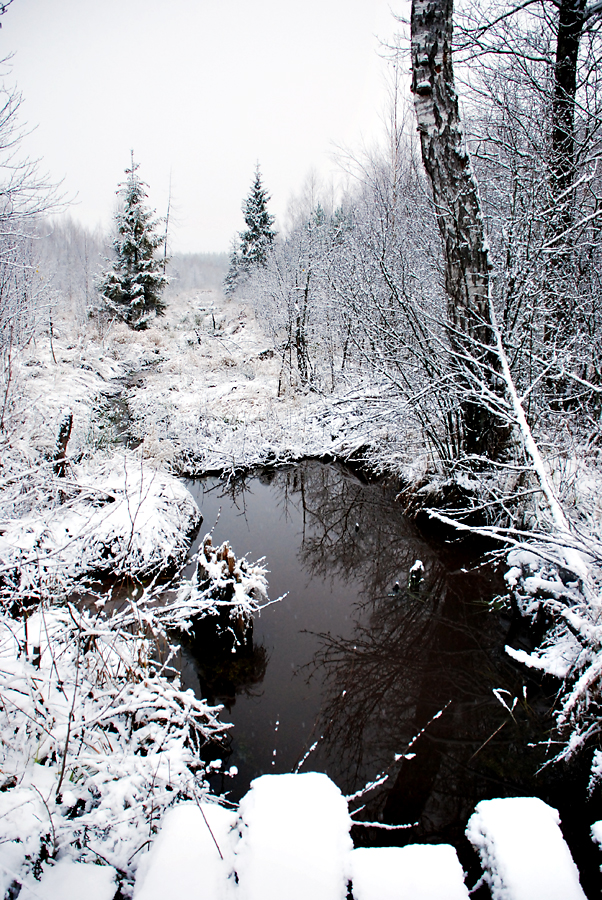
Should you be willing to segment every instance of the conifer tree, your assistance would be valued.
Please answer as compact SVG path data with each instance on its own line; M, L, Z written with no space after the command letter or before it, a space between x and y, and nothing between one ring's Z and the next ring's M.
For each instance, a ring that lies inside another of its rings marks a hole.
M273 229L274 217L268 213L267 204L270 198L262 183L259 165L257 165L251 190L242 208L247 229L239 233L238 240L233 242L230 259L230 267L224 282L224 291L229 296L248 277L253 268L266 266L268 254L277 233Z
M164 260L156 257L155 252L164 240L164 236L154 233L161 220L154 218L154 213L143 204L147 196L146 187L137 174L138 164L135 165L132 151L131 167L126 170L127 180L119 186L118 193L123 199L123 211L116 214L117 234L113 242L115 257L111 269L104 273L99 280L98 289L107 310L136 330L145 329L152 318L164 314L165 306L161 299L161 294L168 282L164 272Z

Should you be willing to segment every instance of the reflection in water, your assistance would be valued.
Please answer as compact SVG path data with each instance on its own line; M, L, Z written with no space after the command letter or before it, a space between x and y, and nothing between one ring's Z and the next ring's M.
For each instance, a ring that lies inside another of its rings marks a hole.
M232 649L232 640L224 644L214 632L215 625L211 619L205 619L197 626L192 636L181 644L181 666L187 667L187 682L189 687L191 678L198 682L198 688L195 684L195 693L201 694L211 705L223 704L230 713L238 696L251 697L260 695L260 686L265 676L268 659L265 647L255 645L250 634L245 642L240 642L235 653Z
M420 840L449 841L457 846L465 867L469 858L462 832L476 802L485 797L534 794L560 808L568 833L578 818L586 823L602 816L600 810L583 811L566 802L567 789L584 796L584 787L564 778L561 785L552 769L537 770L546 757L541 743L550 724L549 703L536 679L527 678L504 652L511 622L485 606L495 591L490 570L463 571L478 548L460 542L441 544L424 538L403 515L392 487L384 483L365 483L341 467L310 462L289 469L267 471L258 476L224 483L215 479L193 484L208 528L223 508L216 529L216 540L230 539L237 555L266 556L272 598L288 590L287 599L265 610L255 624L255 645L231 661L197 651L196 676L210 700L226 703L234 723L231 760L242 773L231 794L235 799L245 792L250 779L263 772L291 771L315 740L319 743L302 768L325 771L350 795L383 771L389 776L383 784L354 801L358 820L396 824L417 823L412 829L392 831L369 827L354 829L355 843L388 844ZM418 559L423 563L423 580L409 591L410 572Z
M503 651L505 622L482 602L494 594L490 571L463 572L466 545L429 546L405 520L390 488L382 484L362 485L333 467L311 466L288 476L287 491L301 497L306 528L299 553L304 569L315 577L334 579L355 585L354 632L348 637L323 633L308 672L322 682L322 714L319 722L325 751L343 789L350 793L383 770L390 775L382 790L361 797L366 806L362 818L398 824L420 822L406 838L415 840L417 835L444 836L471 813L476 789L480 797L525 791L525 777L535 770L542 754L523 750L521 765L512 751L530 737L536 740L545 726L540 710L523 695L523 677ZM418 557L423 564L424 577L419 590L409 591L410 571ZM412 740L425 729L411 749L415 757L403 758ZM511 715L499 700L517 701Z

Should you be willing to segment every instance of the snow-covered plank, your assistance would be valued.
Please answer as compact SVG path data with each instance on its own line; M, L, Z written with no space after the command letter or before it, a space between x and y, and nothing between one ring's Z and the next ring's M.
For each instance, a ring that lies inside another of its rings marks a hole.
M240 802L240 823L241 837L236 856L236 870L239 878L238 897L242 900L345 900L346 894L348 859L352 844L349 833L351 824L346 801L338 788L326 775L315 773L263 776L253 781L251 789Z
M185 802L170 810L165 816L158 836L150 851L139 865L134 892L134 900L164 900L168 897L174 897L180 900L227 900L232 897L234 885L230 832L236 821L236 814L214 803L201 803Z
M493 900L585 900L585 895L580 885L579 874L559 827L560 819L557 811L537 798L506 798L481 801L469 821L466 832L468 838L479 852L485 873L485 878L491 889Z
M448 844L426 845L415 844L402 847L359 848L351 851L349 872L354 900L469 900L469 893L464 881L464 874L454 848Z

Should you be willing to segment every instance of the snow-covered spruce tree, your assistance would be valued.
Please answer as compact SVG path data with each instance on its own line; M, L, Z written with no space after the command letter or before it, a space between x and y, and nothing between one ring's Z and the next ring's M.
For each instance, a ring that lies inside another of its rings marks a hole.
M132 151L131 167L126 170L127 180L119 186L118 193L123 199L123 210L116 214L117 234L113 242L115 257L111 268L99 278L98 289L107 310L135 330L146 329L151 319L164 313L165 306L160 297L168 281L164 273L164 260L156 257L155 252L164 240L164 236L154 233L161 220L154 218L155 213L143 204L147 196L146 187L137 174L138 164L134 163Z
M234 242L231 250L230 267L224 282L225 295L231 295L246 279L253 268L265 267L269 250L273 243L276 233L273 228L274 218L267 210L267 204L270 198L262 183L259 165L257 165L251 190L242 208L247 229L239 234L239 240Z

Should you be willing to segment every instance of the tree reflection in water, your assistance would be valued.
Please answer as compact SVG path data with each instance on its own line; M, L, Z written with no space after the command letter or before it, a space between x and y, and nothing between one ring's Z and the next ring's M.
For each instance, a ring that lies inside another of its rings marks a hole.
M383 771L390 777L383 785L352 802L360 820L394 824L419 823L408 830L388 831L371 827L354 828L354 843L383 844L447 840L456 846L466 867L464 826L477 801L492 796L535 795L560 808L566 835L574 822L593 822L601 813L570 802L586 788L549 768L537 773L544 760L550 705L534 672L529 679L504 652L504 644L515 640L509 618L490 612L486 602L501 588L489 568L464 571L481 552L467 541L444 543L419 532L395 500L395 484L364 482L346 468L313 461L285 469L271 469L226 483L213 480L199 485L199 500L209 525L223 506L216 540L230 539L238 555L266 556L272 598L289 590L288 599L267 609L254 626L258 655L247 672L227 672L229 660L218 661L219 677L205 674L206 654L197 656L196 671L216 702L226 702L234 720L232 761L241 772L232 789L234 800L245 792L250 779L263 772L289 771L317 739L319 743L302 767L326 772L350 795ZM418 558L424 565L424 580L418 590L408 591L409 572ZM592 848L585 830L576 844ZM271 655L266 673L264 644ZM256 696L246 701L250 689Z
M404 517L393 488L385 483L365 484L338 467L307 464L287 474L284 496L301 501L305 526L300 555L305 570L313 576L352 583L357 596L354 633L350 639L322 633L318 651L308 668L309 676L323 681L323 704L318 730L337 781L349 794L383 770L390 776L384 786L355 801L355 807L366 804L357 818L394 824L418 823L414 829L396 833L400 840L451 840L456 843L477 800L487 797L543 792L543 781L535 773L544 756L541 748L530 748L528 743L540 741L549 722L548 707L537 684L527 682L503 651L509 623L485 605L495 592L491 569L462 570L472 549L465 541L442 546L427 542ZM418 591L409 591L410 569L419 557L424 566L424 579ZM361 830L370 842L391 843L391 831ZM512 715L499 700L512 704L517 699ZM403 758L411 744L412 758Z

